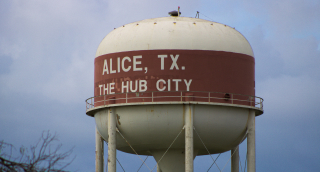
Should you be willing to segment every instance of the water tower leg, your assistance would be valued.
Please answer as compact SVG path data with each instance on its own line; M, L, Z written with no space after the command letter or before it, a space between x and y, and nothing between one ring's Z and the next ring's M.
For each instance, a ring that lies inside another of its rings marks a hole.
M116 172L116 116L114 112L113 108L109 108L108 113L108 149L108 172Z
M157 172L161 172L161 170L159 164L157 166Z
M104 145L103 140L96 127L96 153L95 151L96 157L96 172L103 172L104 162Z
M247 144L247 157L248 155L247 170L249 172L254 172L256 171L255 162L256 158L255 160L255 112L254 110L250 110L249 114L248 127Z
M192 105L186 105L185 108L186 108L185 111L185 172L193 172L193 161L194 157L193 155L194 151L193 142L193 112L194 106Z
M231 172L239 172L239 144L238 146L232 149L231 152L232 159L231 160Z

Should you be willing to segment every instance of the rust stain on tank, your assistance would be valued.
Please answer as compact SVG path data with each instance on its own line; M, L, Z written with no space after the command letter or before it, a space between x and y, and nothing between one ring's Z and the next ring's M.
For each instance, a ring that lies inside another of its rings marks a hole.
M116 115L117 121L119 125L121 125L120 118L120 117L117 113Z
M184 116L185 112L185 105L184 103L182 109L183 107L183 114L182 112L183 119L182 117L183 121L183 124L185 124L185 114Z
M122 79L125 81L131 81L130 77L126 77Z

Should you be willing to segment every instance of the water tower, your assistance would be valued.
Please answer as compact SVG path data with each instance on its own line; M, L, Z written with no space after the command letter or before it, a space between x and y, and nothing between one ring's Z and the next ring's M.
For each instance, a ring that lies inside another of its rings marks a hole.
M222 24L197 18L180 17L174 15L170 17L148 19L124 25L115 29L106 36L99 45L94 62L94 97L87 99L87 109L86 114L95 118L97 130L96 148L96 171L102 171L103 147L102 140L108 141L108 171L116 172L116 149L128 153L143 155L153 155L159 166L157 171L168 172L176 172L193 171L193 161L196 156L225 152L231 150L235 155L232 159L232 171L238 171L238 145L247 137L248 172L255 172L255 117L263 113L261 98L255 96L255 63L252 49L245 37L233 28Z

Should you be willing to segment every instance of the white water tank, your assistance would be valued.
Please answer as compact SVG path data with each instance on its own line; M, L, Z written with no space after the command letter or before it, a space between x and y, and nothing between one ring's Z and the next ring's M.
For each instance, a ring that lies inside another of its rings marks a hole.
M94 98L87 99L87 115L94 117L99 132L104 139L108 141L108 112L112 107L112 113L116 114L117 128L139 155L153 155L158 162L169 146L173 143L168 152L163 158L159 164L162 171L184 171L184 160L185 142L184 131L179 135L185 124L185 106L193 105L193 125L203 142L194 133L194 156L207 154L206 146L211 154L225 152L239 145L245 137L250 110L259 115L263 113L261 98L255 96L255 64L253 52L250 45L243 35L234 29L223 24L196 18L178 17L165 17L144 20L124 25L115 29L106 36L99 45L94 63L95 67L94 80ZM117 132L116 141L116 148L121 151L134 154L132 149Z

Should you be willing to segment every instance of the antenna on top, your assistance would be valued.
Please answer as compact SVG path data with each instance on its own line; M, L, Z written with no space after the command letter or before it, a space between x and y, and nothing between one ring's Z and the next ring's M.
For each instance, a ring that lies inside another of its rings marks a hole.
M199 11L197 11L195 18L197 18L197 15L199 19Z

